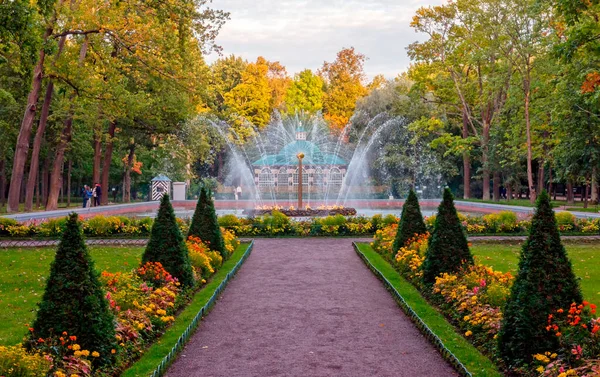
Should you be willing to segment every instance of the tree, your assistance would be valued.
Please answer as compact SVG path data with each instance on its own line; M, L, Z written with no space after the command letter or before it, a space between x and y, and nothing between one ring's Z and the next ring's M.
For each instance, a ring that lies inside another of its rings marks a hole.
M393 243L392 249L394 256L400 248L406 245L407 241L418 235L425 234L427 231L421 212L417 196L413 190L411 189L404 204L396 236Z
M268 70L267 75L269 86L271 90L271 101L270 105L271 109L280 110L283 106L285 102L285 96L290 85L291 80L287 73L286 68L278 62L268 62Z
M430 65L432 70L445 72L442 76L451 79L463 119L462 139L468 140L471 133L481 150L483 193L483 200L490 200L490 177L493 163L490 152L490 136L493 129L499 122L499 118L507 98L507 93L513 71L510 56L510 47L502 30L505 15L501 12L502 0L487 0L475 2L468 0L460 0L446 5L420 8L410 24L415 29L428 35L429 39L421 43L414 43L409 48L409 53L413 59ZM465 197L469 197L470 154L463 151ZM499 177L494 178L494 186L499 188ZM447 141L453 141L462 136L454 136ZM443 101L444 95L437 95Z
M206 242L209 248L220 253L224 260L228 259L229 255L224 245L224 242L220 227L218 223L216 213L210 191L203 186L201 189L198 201L190 226L188 233L188 237L193 236L200 238L202 241Z
M423 265L423 278L425 283L432 286L435 282L436 277L443 273L456 273L466 266L474 263L473 257L469 249L466 237L453 202L453 196L449 188L445 188L443 196L443 199L438 208L433 231L430 238Z
M179 227L177 223L174 211L167 193L162 198L156 219L152 227L150 239L142 257L142 265L148 262L160 262L167 271L173 276L178 279L181 284L186 287L193 287L195 283L193 272L189 257L188 251Z
M304 112L312 114L323 109L323 86L324 84L322 79L318 76L313 74L312 70L306 69L295 75L294 80L288 88L285 99L285 103L288 114L292 115L299 112Z
M537 65L544 61L543 56L548 49L548 39L546 35L550 32L548 28L551 18L550 9L547 3L530 0L505 0L505 6L500 10L504 15L505 22L503 22L504 32L510 40L510 50L512 54L506 57L512 60L513 65L520 77L523 96L524 113L526 132L527 160L527 179L531 203L535 202L536 195L533 176L533 141L531 119L531 113L532 83L535 78Z
M367 90L363 84L365 76L363 66L366 59L364 55L357 52L353 47L343 49L337 53L336 60L332 63L325 62L318 73L322 77L326 87L323 105L325 117L330 123L333 130L340 132L347 124L355 109L357 100L367 94Z
M264 128L269 122L271 110L271 90L267 75L269 68L268 62L263 57L259 57L255 63L249 63L241 75L241 82L229 92L225 94L225 104L234 120L238 116L242 119L237 119L234 125L241 139L247 137L248 132L243 130L243 120L248 122L260 129Z
M77 336L77 342L82 348L91 351L96 351L101 355L93 361L100 365L107 364L113 361L111 350L116 348L114 320L92 260L85 244L77 214L73 213L68 217L65 230L58 246L55 258L51 265L50 273L34 324L30 344L35 344L40 337L45 338L59 335L65 330L69 335Z
M570 306L574 302L579 303L583 300L577 279L572 269L572 265L561 242L555 216L550 203L550 196L544 190L537 200L536 207L529 236L522 248L519 263L519 270L504 309L502 325L499 334L499 349L502 357L509 366L518 366L532 360L532 355L554 350L558 343L555 335L546 329L549 314L554 310Z

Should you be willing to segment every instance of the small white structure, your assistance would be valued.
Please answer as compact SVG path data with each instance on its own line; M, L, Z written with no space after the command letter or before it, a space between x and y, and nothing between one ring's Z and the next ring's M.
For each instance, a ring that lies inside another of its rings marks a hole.
M184 182L173 182L173 200L185 200L186 198L186 189L187 184Z
M165 194L171 194L171 180L163 174L159 174L159 175L155 177L151 180L151 184L150 197L152 201L160 201Z

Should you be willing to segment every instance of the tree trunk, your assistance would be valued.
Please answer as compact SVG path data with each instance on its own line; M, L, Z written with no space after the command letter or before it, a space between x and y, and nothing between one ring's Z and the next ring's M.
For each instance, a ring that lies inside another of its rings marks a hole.
M497 202L500 201L500 173L496 171L494 171L493 176L493 200Z
M463 154L463 199L471 199L471 185L470 187L471 170L470 155L466 150ZM463 108L463 124L462 135L463 139L468 138L468 116L465 110Z
M70 160L68 164L67 177L67 208L69 208L71 204L71 184L72 164L72 160Z
M67 118L64 123L63 131L55 154L53 170L51 176L50 190L48 198L48 202L46 206L46 210L53 210L57 209L58 196L58 192L61 186L62 170L64 159L64 155L71 139L72 127L74 113L73 104L75 97L75 93L73 93L70 98L71 102L70 109ZM82 64L87 53L88 39L86 38L83 42L80 49L79 62L80 66Z
M586 180L586 184L583 191L585 196L583 208L588 208L588 200L589 196L590 184L589 180L590 179Z
M5 190L6 188L6 182L5 167L6 163L4 159L0 161L0 206L2 206L5 204L6 194Z
M94 132L94 157L93 161L92 184L100 183L101 175L100 167L101 163L102 151L102 131L97 129Z
M112 156L114 143L114 138L116 126L116 121L111 121L109 125L108 134L108 138L106 142L104 159L102 173L102 180L101 185L104 190L105 194L101 197L101 204L105 206L108 202L108 194L109 176L110 168L112 160Z
M490 130L488 125L490 124L484 123L483 127L482 136L482 168L483 190L483 200L490 200L490 178L489 155L489 134Z
M512 199L512 186L511 184L507 184L505 183L506 188L507 192L507 201L513 200Z
M567 186L567 192L566 197L568 205L569 204L574 204L574 203L573 185L571 181L568 181Z
M536 199L536 195L534 183L533 179L532 164L532 146L531 133L530 110L530 69L528 66L525 78L523 80L523 85L525 97L524 109L526 125L527 151L527 174L528 184L529 198L531 203L534 203Z
M41 173L39 172L38 171L35 190L36 204L36 209L39 209L40 207L40 200L41 196L40 194L41 188L40 190L41 180Z
M44 160L44 164L42 172L42 183L41 187L42 193L42 206L46 207L48 194L49 172L49 161L48 157Z
M591 185L591 200L594 204L598 202L598 188L596 176L597 174L597 169L595 166L592 170Z
M544 188L545 172L544 163L543 159L539 161L538 173L537 192L541 193Z
M38 182L39 162L39 157L43 140L51 103L52 101L54 84L52 78L48 82L40 116L38 127L34 140L29 172L27 188L25 198L25 212L31 211L33 206L33 199L35 188ZM58 46L58 50L56 54L55 61L60 57L66 41L66 35L60 38Z
M64 160L61 169L61 176L60 195L60 203L64 204L65 202L64 197L65 193L65 189L64 185L65 181L64 176Z
M25 166L27 160L29 149L29 141L33 124L36 114L36 109L42 84L44 63L46 55L45 51L45 43L53 31L53 26L56 21L56 14L54 14L44 33L43 40L43 48L39 49L38 60L33 71L31 87L30 91L28 95L27 103L20 129L15 150L12 169L11 182L8 198L7 213L18 211L20 199L20 191L24 176Z
M131 199L131 168L133 163L135 151L135 143L133 138L130 143L128 156L126 165L125 166L123 184L123 203L129 203Z

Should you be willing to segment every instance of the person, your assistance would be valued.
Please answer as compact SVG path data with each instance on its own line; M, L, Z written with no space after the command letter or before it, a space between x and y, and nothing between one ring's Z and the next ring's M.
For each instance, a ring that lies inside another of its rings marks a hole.
M242 198L242 190L241 186L238 185L236 189L236 200L241 200Z
M95 186L95 206L99 206L101 205L102 189L100 184L96 183Z
M84 187L82 191L83 201L83 208L87 208L88 206L89 201L92 196L92 191L88 185L84 185ZM91 206L91 202L89 205Z

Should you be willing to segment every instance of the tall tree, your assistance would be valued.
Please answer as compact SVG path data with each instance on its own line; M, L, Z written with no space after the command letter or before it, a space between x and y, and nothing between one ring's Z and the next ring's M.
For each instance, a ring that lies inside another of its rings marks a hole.
M269 85L269 80L267 76L269 69L269 64L263 57L259 57L255 63L250 63L242 73L240 83L234 87L231 91L225 94L225 104L234 120L234 126L239 137L243 140L251 134L252 130L247 128L244 122L248 122L254 126L260 129L265 127L269 121L271 110L271 89Z
M367 90L363 83L365 78L364 67L364 63L367 58L352 47L343 49L337 53L336 58L333 63L325 62L318 72L325 83L325 95L323 99L323 105L325 117L330 123L332 130L339 132L347 125L355 109L357 100L367 94Z
M312 114L323 109L323 85L324 85L323 81L319 76L314 74L311 70L307 69L295 75L293 82L291 84L287 90L285 101L286 109L288 114L294 114L300 112L304 112Z

